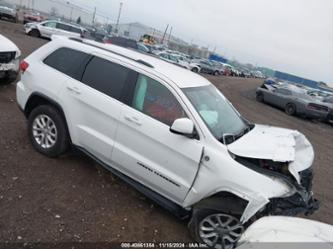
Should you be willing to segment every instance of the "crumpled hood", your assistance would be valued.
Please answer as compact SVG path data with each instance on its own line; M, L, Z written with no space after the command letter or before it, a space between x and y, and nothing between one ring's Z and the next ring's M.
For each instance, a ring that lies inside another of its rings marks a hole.
M293 243L297 242L301 243L310 242L333 242L333 226L323 223L306 219L293 217L274 216L264 217L254 222L243 234L239 241L239 245L243 245L236 248L252 248L244 245L248 243L262 242L260 243L281 243L281 247L275 247L278 248L289 248L284 243L288 242ZM293 248L303 248L300 244L299 246L290 246ZM325 248L333 248L332 243L329 247ZM317 246L312 245L314 249ZM258 248L266 248L262 246Z
M289 169L290 173L294 176L298 183L300 183L300 178L298 172L302 171L308 168L312 165L314 158L314 154L313 147L303 134L297 132L299 131L263 125L256 125L250 132L234 142L228 145L228 148L230 152L238 156L250 158L263 159L281 162L290 162Z
M4 52L19 51L18 47L11 41L7 38L4 36L0 34L0 52Z

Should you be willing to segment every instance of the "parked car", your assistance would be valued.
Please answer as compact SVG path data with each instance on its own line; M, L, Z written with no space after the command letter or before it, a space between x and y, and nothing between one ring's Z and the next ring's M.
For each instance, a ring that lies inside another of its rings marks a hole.
M17 14L16 7L14 5L8 4L0 3L0 19L5 19L10 20L14 22L17 22Z
M192 63L196 63L200 68L200 73L205 73L209 74L218 75L218 70L214 68L214 67L210 62L206 60L201 59L199 60L193 60Z
M127 48L131 48L136 50L140 49L138 47L137 41L135 41L135 40L122 37L112 36L106 36L103 40L103 42L107 44L111 44Z
M154 57L121 47L87 40L61 37L53 37L52 41L46 44L24 59L20 65L22 76L17 85L17 101L28 120L28 135L34 148L44 156L56 157L65 153L71 144L129 183L180 218L188 219L190 232L196 240L211 245L213 238L208 231L217 230L217 244L234 244L242 234L245 225L257 216L279 214L295 215L303 212L310 214L318 208L318 202L313 197L311 187L314 152L307 138L298 131L250 123L242 117L220 91L205 78Z
M329 113L327 117L326 121L331 122L329 121L333 121L333 96L329 96L323 99L323 103L329 108Z
M252 249L261 248L274 248L278 249L289 248L318 248L333 249L333 226L331 225L320 222L302 218L279 216L271 216L269 217L264 217L254 222L243 234L238 243L237 249L254 248Z
M32 22L41 22L43 21L43 17L39 14L41 13L31 10L26 10L24 13L24 24Z
M256 97L259 102L263 102L268 103L284 110L289 115L300 115L308 117L322 120L326 120L329 112L329 108L321 102L311 97L307 94L305 90L292 85L282 85L278 87L264 84L256 89Z
M0 34L0 83L10 83L16 80L17 77L19 72L19 59L21 55L21 51L19 49L14 43L4 36Z
M28 23L24 25L25 31L25 33L29 35L34 37L38 37L51 38L52 35L60 35L68 37L75 37L79 38L84 36L84 32L83 28L80 27L75 25L63 22L54 20L48 20L38 23Z
M151 51L150 50L145 44L141 43L137 43L138 48L138 52L139 51L146 53L150 53Z
M217 70L218 74L219 75L224 75L224 72L225 70L222 64L216 61L210 60L212 61L210 61L213 66L214 66L216 72Z

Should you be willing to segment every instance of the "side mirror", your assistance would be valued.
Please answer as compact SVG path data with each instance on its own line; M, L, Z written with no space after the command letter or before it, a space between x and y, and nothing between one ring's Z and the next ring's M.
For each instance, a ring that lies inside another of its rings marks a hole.
M195 134L194 129L194 125L192 121L190 119L186 118L181 118L175 120L170 128L170 130L171 132L176 134L185 136L190 138L194 138Z

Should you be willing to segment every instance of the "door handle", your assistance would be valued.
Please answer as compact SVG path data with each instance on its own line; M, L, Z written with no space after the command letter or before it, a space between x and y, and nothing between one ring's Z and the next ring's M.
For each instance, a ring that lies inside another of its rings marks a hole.
M81 92L78 87L75 87L67 86L67 89L72 92L79 95L80 93L81 95Z
M133 123L139 126L143 125L142 124L139 120L139 119L135 117L126 116L123 118L129 122Z

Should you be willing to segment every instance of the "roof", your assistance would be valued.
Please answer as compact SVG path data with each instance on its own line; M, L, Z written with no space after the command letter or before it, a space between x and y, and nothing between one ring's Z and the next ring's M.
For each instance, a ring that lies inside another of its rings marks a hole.
M74 39L77 41L81 41L83 42L82 46L87 46L91 45L95 48L99 48L103 51L110 51L111 53L115 53L128 59L128 58L135 62L140 67L144 66L146 71L149 71L157 76L160 76L167 79L168 81L172 81L175 85L181 88L195 87L209 85L211 84L207 79L197 74L168 62L166 62L158 58L139 52L133 50L110 44L104 44L89 40L83 39Z

